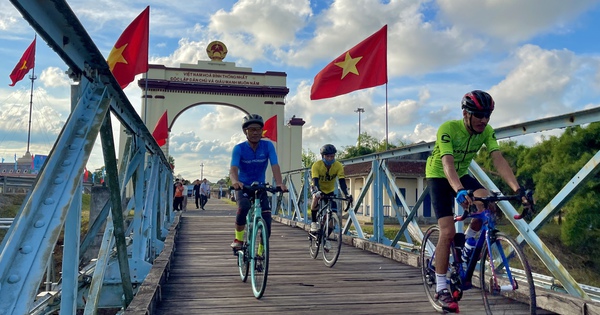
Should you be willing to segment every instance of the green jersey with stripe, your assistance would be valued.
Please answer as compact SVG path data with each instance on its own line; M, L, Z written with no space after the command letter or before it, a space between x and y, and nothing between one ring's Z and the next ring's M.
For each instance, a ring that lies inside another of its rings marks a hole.
M495 131L489 124L481 134L469 134L463 120L452 120L444 123L438 129L434 148L432 153L427 160L426 173L426 178L446 178L441 159L445 155L451 154L454 158L454 165L459 178L468 174L468 168L470 163L482 146L485 145L490 153L500 149L495 136Z

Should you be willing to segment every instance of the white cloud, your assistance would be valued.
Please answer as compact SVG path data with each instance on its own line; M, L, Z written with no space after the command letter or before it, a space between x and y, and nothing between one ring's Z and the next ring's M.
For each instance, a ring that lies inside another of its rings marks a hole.
M597 4L595 0L575 0L571 1L553 0L534 0L524 1L514 0L502 1L486 0L482 1L464 0L437 0L441 14L447 18L449 22L464 31L490 36L508 42L516 43L530 38L541 33L554 32L568 32L568 22L584 11Z

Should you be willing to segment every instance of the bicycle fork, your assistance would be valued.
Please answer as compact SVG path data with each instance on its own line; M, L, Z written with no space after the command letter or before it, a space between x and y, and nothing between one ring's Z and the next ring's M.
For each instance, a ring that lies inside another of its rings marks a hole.
M491 272L491 276L489 282L490 289L492 293L496 294L502 292L518 290L518 285L517 280L513 278L512 273L510 269L507 256L505 254L501 244L494 239L488 239L488 255L487 263L489 266ZM496 248L499 255L500 263L499 267L505 269L508 278L511 284L505 285L499 285L497 271L497 269L494 263L494 253L493 248Z

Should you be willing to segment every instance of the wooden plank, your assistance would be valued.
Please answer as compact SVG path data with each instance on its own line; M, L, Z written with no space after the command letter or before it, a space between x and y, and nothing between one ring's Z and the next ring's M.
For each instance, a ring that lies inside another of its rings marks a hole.
M419 269L349 245L343 245L339 260L333 268L326 267L321 258L313 259L309 256L307 235L301 224L297 229L273 221L270 247L271 251L268 282L265 294L261 300L254 299L249 280L246 284L241 282L235 258L229 246L233 238L235 207L226 205L224 201L211 199L205 210L188 210L181 215L175 253L171 261L168 281L161 286L161 299L155 314L229 314L233 313L254 314L320 314L341 313L345 315L360 314L433 314L434 310L425 295ZM480 291L474 289L466 292L460 303L461 314L484 314Z

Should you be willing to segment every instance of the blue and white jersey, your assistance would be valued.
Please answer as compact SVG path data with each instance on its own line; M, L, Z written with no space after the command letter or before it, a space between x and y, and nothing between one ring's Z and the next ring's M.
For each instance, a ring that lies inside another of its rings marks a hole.
M231 166L235 166L238 167L238 179L245 185L250 185L254 182L265 183L265 175L268 164L270 161L271 166L278 165L277 155L273 143L267 140L260 140L255 152L247 141L237 144L234 148L232 154Z

